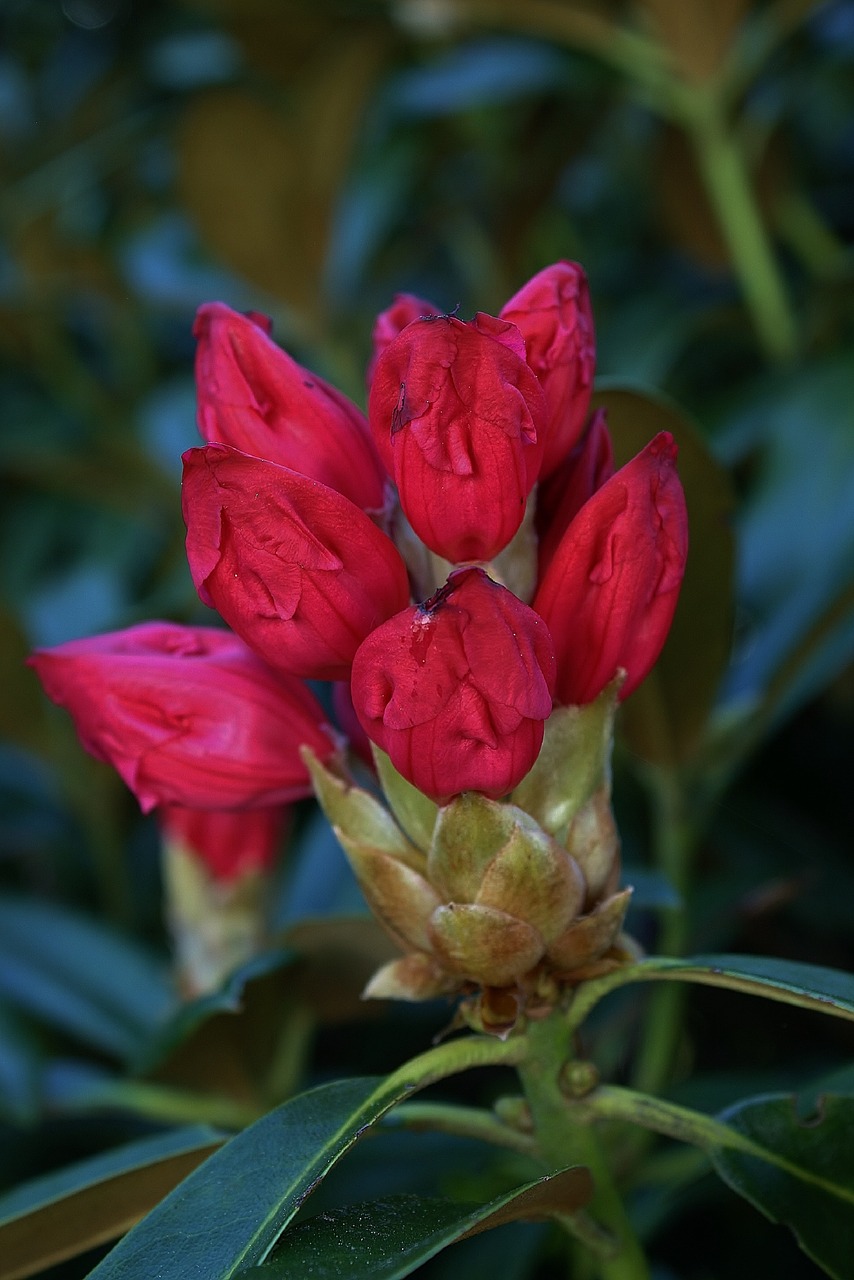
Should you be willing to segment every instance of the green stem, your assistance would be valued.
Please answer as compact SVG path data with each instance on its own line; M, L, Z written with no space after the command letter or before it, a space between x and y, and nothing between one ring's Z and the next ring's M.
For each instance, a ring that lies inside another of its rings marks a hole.
M792 360L797 353L798 339L796 327L783 282L756 200L744 155L734 132L728 125L721 97L712 86L692 86L692 93L681 95L686 111L682 122L696 155L702 179L730 254L731 260L761 345L769 359L780 362Z
M592 1093L571 1105L585 1124L602 1119L630 1122L677 1141L697 1146L712 1154L718 1149L736 1150L761 1160L804 1182L830 1191L849 1203L854 1203L854 1193L835 1184L808 1167L800 1166L776 1150L762 1145L716 1118L683 1106L617 1086L601 1086Z
M538 1150L536 1139L530 1134L505 1123L493 1114L481 1108L429 1102L403 1103L388 1115L384 1123L386 1127L442 1132L476 1139L511 1150L523 1155L536 1157Z
M686 900L689 894L698 833L688 817L683 785L675 773L656 773L653 791L655 832L654 849L657 864L673 885L682 900L680 909L665 911L657 949L663 954L677 956L684 954L690 940ZM638 1089L653 1093L659 1092L669 1081L680 1041L685 992L680 985L664 987L653 992L634 1069L633 1082Z
M554 1170L578 1163L589 1168L595 1184L594 1197L583 1219L567 1220L566 1227L592 1247L599 1247L594 1263L598 1280L650 1280L648 1264L611 1174L597 1133L591 1128L577 1123L570 1104L561 1087L562 1072L572 1057L572 1033L564 1019L555 1015L530 1025L527 1035L529 1054L519 1065L519 1073L530 1108L539 1149L547 1165Z

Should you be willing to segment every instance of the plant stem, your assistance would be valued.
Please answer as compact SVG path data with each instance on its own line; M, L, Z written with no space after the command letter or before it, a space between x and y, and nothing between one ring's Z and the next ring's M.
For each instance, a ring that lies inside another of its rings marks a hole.
M657 864L673 885L682 900L681 908L665 912L658 949L663 955L683 955L689 941L689 926L685 901L689 893L698 832L688 818L683 785L675 772L657 772L654 776L653 796L654 810L654 848ZM633 1075L633 1082L637 1088L650 1093L658 1093L669 1081L680 1037L685 994L681 986L666 986L653 992Z
M572 1057L572 1034L565 1019L554 1013L550 1018L531 1024L527 1033L529 1053L518 1069L531 1112L540 1153L551 1170L578 1163L589 1168L595 1184L594 1198L584 1219L576 1224L570 1218L565 1225L589 1244L599 1244L593 1267L599 1280L650 1280L648 1264L608 1167L598 1134L590 1127L578 1124L560 1083L562 1071ZM606 1234L592 1224L590 1217Z
M684 109L683 124L696 156L701 176L725 241L760 342L767 356L777 362L789 361L796 355L798 342L796 326L776 260L756 200L742 149L726 118L723 103L714 85L701 85L680 96Z
M511 1150L523 1155L536 1157L538 1150L536 1140L532 1135L505 1123L492 1113L481 1108L429 1102L403 1103L387 1116L384 1122L385 1127L442 1132L476 1139Z

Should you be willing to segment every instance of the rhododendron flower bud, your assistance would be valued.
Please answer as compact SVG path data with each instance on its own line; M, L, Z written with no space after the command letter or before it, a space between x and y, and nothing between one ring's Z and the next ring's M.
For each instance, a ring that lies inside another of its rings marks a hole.
M546 476L560 463L582 434L592 391L595 366L595 338L592 312L586 275L578 263L561 261L539 272L510 299L501 310L501 317L513 323L522 332L526 345L528 362L544 389L548 410L548 423L545 434L542 475Z
M687 517L683 490L676 471L676 446L670 433L661 432L644 450L622 468L587 501L567 528L534 598L534 607L547 623L554 640L558 666L556 700L564 706L592 702L622 667L628 673L619 695L624 699L645 678L661 651L672 620L685 567L687 548Z
M387 347L408 324L416 320L442 315L441 311L431 303L415 295L407 293L399 293L394 296L393 304L377 315L372 332L372 355L366 371L366 384L369 390L372 384L377 362Z
M507 545L522 523L529 493L538 476L542 454L540 432L545 420L545 403L540 386L526 363L523 339L514 326L480 313L470 325L450 316L411 322L388 346L377 363L369 404L370 422L379 451L398 488L401 504L414 531L431 550L451 562L491 559Z
M288 806L276 805L252 809L204 810L175 805L162 805L156 813L164 841L173 846L177 846L203 864L213 879L220 882L232 881L252 872L267 873L272 869L289 814Z
M309 794L311 787L298 750L305 743L325 759L335 750L332 734L324 726L324 710L299 680L275 675L238 637L219 629L154 622L37 651L30 659L49 697L70 712L84 747L95 757L112 765L136 796L144 812L164 804L203 809L240 808L284 803Z
M494 798L505 795L529 770L541 747L544 721L551 712L555 669L552 643L546 627L532 610L477 568L457 570L427 603L406 609L374 631L355 654L351 685L354 707L370 739L387 754L398 771L424 793L439 801L466 790L476 790Z
M342 393L298 364L271 340L262 317L242 314L217 301L200 307L193 330L198 341L196 368L199 432L206 441L226 444L250 454L288 466L338 490L365 510L383 509L386 480L363 414Z
M229 625L264 659L279 670L310 678L337 679L346 677L358 645L375 626L408 603L409 589L405 566L394 545L361 510L335 490L279 465L221 445L207 445L184 454L183 510L187 528L187 553L193 580L203 601L217 609Z
M537 494L536 526L539 534L538 555L538 571L540 579L544 576L555 550L572 520L588 499L610 478L614 471L612 442L607 427L606 411L600 408L595 411L582 438L557 469L539 486Z

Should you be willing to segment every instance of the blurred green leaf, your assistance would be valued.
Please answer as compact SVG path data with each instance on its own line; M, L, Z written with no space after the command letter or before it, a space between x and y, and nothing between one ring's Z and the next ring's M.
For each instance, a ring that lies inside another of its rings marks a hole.
M13 1004L46 1020L53 1026L109 1054L130 1059L172 1009L175 999L163 967L128 939L98 923L53 904L11 896L0 899L0 990Z
M575 1167L520 1187L484 1206L475 1206L438 1198L426 1199L407 1195L333 1210L299 1224L287 1233L269 1261L239 1274L239 1280L300 1280L308 1275L317 1280L402 1280L446 1247L468 1236L519 1220L537 1220L560 1214L572 1214L583 1208L592 1195L592 1182L587 1169Z
M730 672L726 690L729 699L760 703L768 690L775 704L769 724L820 690L854 654L854 433L851 426L851 405L854 400L854 371L848 355L816 363L803 371L762 381L728 418L721 432L721 446L733 460L750 459L757 475L739 516L739 595L744 614L745 641Z
M19 1280L123 1234L225 1140L215 1130L197 1126L140 1140L23 1184L0 1198L0 1252L3 1280Z
M647 680L622 707L619 728L631 749L646 760L671 767L690 759L697 750L729 658L732 637L734 545L730 526L733 498L728 475L714 459L696 427L671 403L651 393L622 386L615 382L599 386L592 404L606 408L618 467L640 451L659 430L671 431L679 447L679 472L686 495L689 526L689 551L685 576L671 630L659 660Z
M710 1153L717 1171L729 1185L773 1221L790 1226L804 1251L829 1275L838 1280L849 1280L854 1256L854 1143L850 1140L854 1127L854 1097L822 1096L815 1116L806 1119L798 1116L793 1096L774 1095L745 1101L723 1112L719 1118L742 1136L775 1153L781 1160L772 1164L755 1155L729 1147L713 1147Z

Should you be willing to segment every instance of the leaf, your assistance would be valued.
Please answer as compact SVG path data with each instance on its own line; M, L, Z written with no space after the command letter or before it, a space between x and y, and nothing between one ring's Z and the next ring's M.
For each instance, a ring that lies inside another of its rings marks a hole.
M122 1234L160 1201L172 1188L223 1142L223 1136L208 1127L196 1126L143 1139L25 1183L0 1199L0 1252L3 1280L19 1280Z
M646 760L671 767L690 758L696 752L729 659L732 640L734 545L730 524L733 497L728 475L712 456L697 428L671 403L645 391L607 383L594 394L593 407L606 407L617 466L629 461L659 430L671 431L679 447L678 469L686 495L689 527L689 547L687 567L672 627L660 658L642 686L625 702L620 715L620 731L631 749Z
M794 1096L774 1095L740 1102L718 1118L744 1137L778 1156L773 1164L752 1153L729 1147L711 1147L710 1153L716 1169L725 1182L773 1221L791 1227L802 1249L828 1274L839 1280L849 1280L854 1252L854 1115L854 1098L826 1095L819 1100L816 1117L805 1120L798 1116Z
M231 974L219 989L182 1004L175 1012L141 1048L132 1065L137 1074L148 1074L199 1033L203 1027L221 1014L232 1015L240 1013L244 1007L247 986L272 974L280 974L294 963L295 956L290 950L277 950L254 957Z
M88 919L52 904L10 896L0 899L0 990L12 1003L45 1019L56 1027L120 1059L132 1057L172 1008L175 1000L163 969L152 957L125 938Z
M321 1086L287 1102L238 1135L174 1191L165 1201L122 1241L91 1274L101 1280L185 1280L188 1275L204 1276L206 1280L223 1280L264 1259L308 1193L367 1128L411 1090L395 1076L396 1084L371 1078L335 1082ZM227 1190L227 1212L222 1211Z
M591 1176L585 1168L574 1167L523 1186L480 1207L444 1199L400 1195L386 1200L347 1206L315 1217L290 1229L269 1262L240 1273L239 1280L300 1280L309 1275L316 1280L401 1280L449 1245L467 1237L517 1220L538 1220L559 1214L574 1214L588 1202L592 1194Z
M655 980L674 980L727 988L854 1020L854 975L825 967L766 957L721 954L686 958L651 957L602 979L602 991L634 981Z
M210 1280L230 1280L243 1269L264 1261L302 1202L365 1131L398 1102L415 1090L446 1076L477 1066L518 1064L526 1049L520 1039L503 1042L487 1037L472 1037L443 1044L413 1060L385 1079L368 1078L331 1082L291 1099L239 1134L166 1198L158 1208L125 1237L106 1259L90 1274L98 1280L181 1280L192 1274Z

